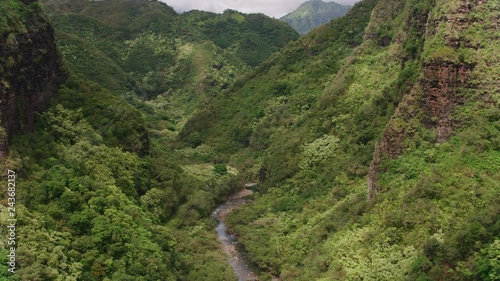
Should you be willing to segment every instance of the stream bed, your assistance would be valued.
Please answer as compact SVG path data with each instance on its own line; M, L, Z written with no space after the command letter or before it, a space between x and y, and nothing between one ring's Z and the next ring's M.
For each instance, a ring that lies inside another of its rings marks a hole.
M224 250L229 256L229 262L238 278L239 281L253 281L258 280L257 276L260 272L257 266L256 266L250 262L242 245L238 243L236 237L229 232L227 226L224 221L227 215L233 210L249 202L245 197L249 196L253 194L252 190L245 189L233 195L223 204L218 207L212 214L217 223L216 231L221 242Z

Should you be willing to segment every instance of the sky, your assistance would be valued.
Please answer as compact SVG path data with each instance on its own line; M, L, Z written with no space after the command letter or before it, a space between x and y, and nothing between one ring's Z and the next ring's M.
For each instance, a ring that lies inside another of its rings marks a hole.
M159 0L173 7L176 11L181 12L187 11L195 9L220 13L227 9L231 9L247 13L262 13L272 17L279 18L293 11L302 3L307 0ZM352 5L358 0L335 0L336 3L347 5ZM322 0L326 2L333 2L328 0Z

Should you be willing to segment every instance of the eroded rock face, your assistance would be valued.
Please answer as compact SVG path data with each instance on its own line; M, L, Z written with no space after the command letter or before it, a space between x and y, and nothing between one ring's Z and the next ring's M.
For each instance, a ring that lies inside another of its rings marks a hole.
M435 131L437 143L443 143L450 138L456 125L451 117L456 107L465 102L465 98L459 92L473 87L470 82L471 73L474 69L474 65L461 62L450 61L445 59L434 59L422 64L423 77L411 92L405 96L399 105L384 132L381 141L376 144L373 159L370 166L367 183L368 201L382 189L377 184L377 176L380 172L380 165L382 157L394 158L403 153L404 148L402 144L406 138L411 138L414 133L410 123L417 118L424 126ZM450 13L430 20L425 28L425 36L429 38L436 35L436 30L441 24L451 30L459 31L445 35L446 46L454 50L460 47L476 49L478 47L460 36L460 32L464 31L477 20L467 16L473 7L484 4L485 1L477 0L461 0L456 2L457 8ZM423 117L416 118L420 111Z
M1 123L9 138L16 134L28 132L33 129L35 113L45 110L51 97L55 94L59 83L64 80L66 76L61 66L54 38L54 29L43 16L33 15L33 22L26 33L18 33L6 32L0 35L0 57L3 61L0 71L0 105ZM6 153L8 140L2 139L1 143L2 155ZM29 4L34 1L22 1Z
M423 81L424 85L425 96L422 105L425 115L423 122L428 128L432 128L436 131L438 143L442 143L449 139L453 130L454 125L450 117L456 105L463 103L462 98L457 95L458 88L464 88L468 87L468 82L473 66L465 64L457 64L438 61L424 65L424 72L425 80Z

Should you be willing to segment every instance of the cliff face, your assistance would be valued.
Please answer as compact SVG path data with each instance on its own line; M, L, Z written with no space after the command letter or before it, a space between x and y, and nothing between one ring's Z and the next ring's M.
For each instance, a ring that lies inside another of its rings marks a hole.
M422 102L422 106L425 115L423 122L426 127L435 129L437 137L436 142L441 143L449 139L452 133L454 124L450 118L450 116L457 105L463 102L457 95L457 89L467 87L469 79L473 66L465 64L458 64L443 62L435 62L424 65L424 73L425 79L423 82L424 86L425 96Z
M37 3L33 1L10 1L7 5L12 4L18 6L17 16L7 15L8 26L0 30L0 59L2 63L0 70L0 104L1 124L6 134L0 142L0 154L5 156L8 141L5 137L9 138L13 135L31 131L34 126L35 113L43 111L47 106L50 99L55 93L58 85L65 77L61 67L54 38L54 29L41 11Z
M464 0L456 2L446 13L442 11L434 11L435 15L430 15L425 26L425 38L426 44L422 57L424 62L421 66L422 71L421 78L415 87L403 99L385 130L383 134L382 141L376 144L375 150L368 177L368 200L381 189L377 184L377 175L380 171L379 166L383 157L394 158L403 153L404 147L402 143L405 139L412 136L414 127L409 124L415 121L435 133L435 143L445 143L451 136L455 128L460 125L455 122L452 117L456 107L466 102L466 97L462 94L468 90L480 87L480 85L471 83L471 79L475 65L474 57L470 58L463 58L469 53L474 53L480 46L469 39L464 34L468 29L479 23L477 18L471 15L472 9L478 9L488 1L474 1Z

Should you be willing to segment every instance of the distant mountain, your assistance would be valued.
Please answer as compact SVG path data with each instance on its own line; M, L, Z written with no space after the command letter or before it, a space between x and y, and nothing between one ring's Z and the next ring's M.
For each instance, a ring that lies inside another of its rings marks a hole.
M338 4L334 2L325 2L321 0L311 0L302 4L294 11L286 15L280 19L293 27L302 35L307 33L311 30L330 21L331 20L345 15L351 8L351 6Z

